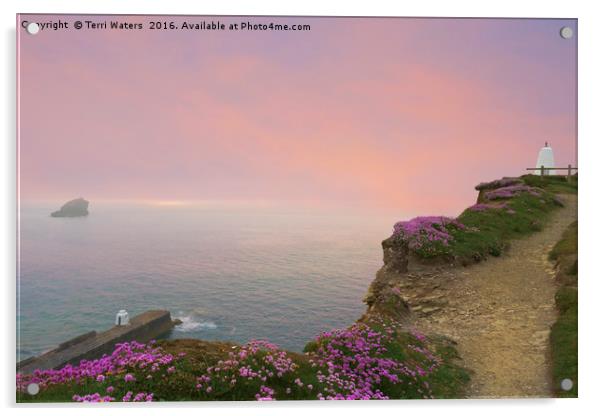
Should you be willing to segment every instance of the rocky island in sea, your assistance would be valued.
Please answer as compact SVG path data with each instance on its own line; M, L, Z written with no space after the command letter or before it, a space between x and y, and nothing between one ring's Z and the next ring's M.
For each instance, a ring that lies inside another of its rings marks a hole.
M81 198L74 199L67 202L57 211L51 213L51 217L74 217L87 216L89 213L88 209L89 201L86 200L80 197Z

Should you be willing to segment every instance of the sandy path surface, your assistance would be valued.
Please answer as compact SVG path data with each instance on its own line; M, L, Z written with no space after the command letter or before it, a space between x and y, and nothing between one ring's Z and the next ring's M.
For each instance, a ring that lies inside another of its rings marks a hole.
M474 371L468 393L469 397L479 398L496 397L550 397L552 392L549 358L549 331L557 316L554 301L556 289L554 265L548 260L548 254L567 226L577 218L577 196L565 195L564 199L567 206L554 212L542 231L523 239L512 241L508 254L470 267L453 270L431 277L439 283L426 297L428 304L424 303L424 293L418 294L410 304L416 308L415 325L425 331L447 335L456 341L465 366Z

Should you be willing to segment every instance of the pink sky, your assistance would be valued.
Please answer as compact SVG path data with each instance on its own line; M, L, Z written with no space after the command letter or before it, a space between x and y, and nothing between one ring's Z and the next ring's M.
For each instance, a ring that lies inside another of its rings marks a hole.
M22 200L63 200L82 195L93 202L108 199L287 202L395 210L427 214L456 213L473 202L477 182L521 174L535 163L537 152L546 140L553 145L558 165L576 164L576 38L565 40L558 35L562 25L577 29L575 20L400 19L327 18L219 18L224 23L245 21L312 24L309 32L103 31L43 31L34 37L18 30L20 62L20 191ZM147 22L151 20L185 21L218 20L210 17L95 17L60 16L63 21L73 22L77 20ZM21 16L25 20L46 22L59 16Z

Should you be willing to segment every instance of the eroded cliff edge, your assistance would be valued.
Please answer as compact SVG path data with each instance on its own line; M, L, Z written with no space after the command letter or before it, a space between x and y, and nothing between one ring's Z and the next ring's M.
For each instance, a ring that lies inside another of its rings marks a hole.
M524 237L541 230L552 212L564 205L563 199L557 196L564 191L576 189L576 183L567 185L565 177L551 177L543 180L532 175L516 178L506 178L479 184L475 188L478 192L475 204L467 208L456 218L440 216L419 217L395 224L393 234L382 242L383 254L383 265L372 282L364 299L367 309L361 321L376 315L388 316L410 325L413 314L423 315L433 313L448 303L445 286L455 279L460 270L469 270L471 265L485 261L489 258L502 256L514 239Z
M461 365L474 371L466 393L470 397L550 397L559 393L561 379L568 378L574 381L570 394L576 394L576 359L576 287L562 288L556 293L559 278L553 279L559 269L576 281L576 244L568 250L567 260L556 265L548 259L548 253L569 224L573 223L574 235L570 241L576 241L576 177L569 182L563 177L537 178L526 176L519 178L507 178L478 186L479 195L476 203L456 218L463 225L448 227L451 222L434 218L406 221L395 229L414 231L416 223L426 224L426 228L412 236L402 233L395 233L383 242L383 266L377 273L365 298L368 307L362 320L384 315L400 320L405 328L417 328L426 335L440 334L453 341L462 359ZM445 232L437 250L417 252L421 246L414 239L428 235L433 224L436 232ZM556 309L560 312L561 317L555 325ZM554 380L550 375L550 369L554 369ZM549 339L551 326L552 345ZM550 362L550 346L553 354Z

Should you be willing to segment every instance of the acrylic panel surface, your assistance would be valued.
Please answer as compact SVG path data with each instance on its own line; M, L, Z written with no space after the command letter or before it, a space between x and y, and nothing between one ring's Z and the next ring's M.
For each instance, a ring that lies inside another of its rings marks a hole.
M17 20L18 104L18 150L17 401L115 401L377 399L500 397L573 397L577 395L577 176L576 95L577 22L573 19L481 19L94 15L18 15Z

